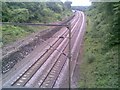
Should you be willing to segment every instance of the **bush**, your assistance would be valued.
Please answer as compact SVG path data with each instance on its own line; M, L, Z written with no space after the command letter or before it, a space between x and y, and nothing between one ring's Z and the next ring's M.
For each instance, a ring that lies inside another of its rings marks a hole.
M90 65L90 63L94 62L95 58L95 55L93 53L89 53L87 56L87 61Z

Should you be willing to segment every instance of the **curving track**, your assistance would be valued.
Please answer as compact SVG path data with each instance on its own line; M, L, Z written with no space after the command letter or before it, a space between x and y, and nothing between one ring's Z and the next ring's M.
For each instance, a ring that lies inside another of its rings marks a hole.
M69 41L68 36L68 29L65 27L64 27L49 39L47 40L45 45L42 46L42 49L44 46L44 48L39 55L39 59L33 60L33 62L27 65L24 70L20 70L22 71L18 74L14 76L15 77L9 80L9 81L4 84L4 86L19 87L28 87L45 88L52 88L56 85L56 81L58 84L58 77L60 77L60 75L66 63L69 59L68 58L69 45L68 44ZM71 44L72 54L71 69L72 75L75 67L75 63L77 59L79 51L80 45L80 36L82 32L82 30L84 26L84 14L81 12L77 12L76 11L75 16L70 22L71 22L71 29L72 27L71 34Z

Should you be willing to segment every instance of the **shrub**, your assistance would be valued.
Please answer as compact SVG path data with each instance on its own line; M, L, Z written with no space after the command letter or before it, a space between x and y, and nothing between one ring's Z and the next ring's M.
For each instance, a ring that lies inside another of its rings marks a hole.
M89 64L93 62L94 62L95 58L95 55L93 53L89 53L87 57L87 61Z

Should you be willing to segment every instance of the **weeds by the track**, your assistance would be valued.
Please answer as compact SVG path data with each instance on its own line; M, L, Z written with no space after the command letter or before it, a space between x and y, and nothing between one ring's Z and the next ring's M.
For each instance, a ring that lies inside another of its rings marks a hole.
M80 71L81 75L80 76L80 80L79 85L80 83L80 88L117 88L118 86L118 54L117 50L118 48L117 46L112 48L108 50L104 48L104 43L102 41L102 36L97 36L103 31L97 31L93 30L92 25L93 27L93 22L91 21L91 17L88 16L87 21L87 30L84 39L84 53L82 63L80 65Z

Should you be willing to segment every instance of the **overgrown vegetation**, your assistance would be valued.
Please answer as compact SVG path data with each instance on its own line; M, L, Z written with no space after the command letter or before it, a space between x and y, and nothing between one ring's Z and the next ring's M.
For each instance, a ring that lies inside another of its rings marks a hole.
M61 2L2 2L2 22L9 22L26 23L49 23L53 22L60 21L64 18L65 18L71 15L72 13L71 8L68 7L70 7L70 3L68 2L64 3L60 1ZM3 25L2 29L3 39L3 44L8 44L8 43L16 41L17 39L25 36L33 32L36 32L36 29L41 29L41 27L32 28L27 26L21 27L22 26L8 25Z
M87 30L85 35L84 48L84 52L83 61L80 67L81 73L80 87L91 88L118 88L119 86L119 82L118 80L120 76L119 77L118 66L118 55L120 55L120 52L118 51L120 46L120 36L119 38L120 32L120 26L119 28L120 22L120 3L93 3L89 10L86 11L87 19Z

